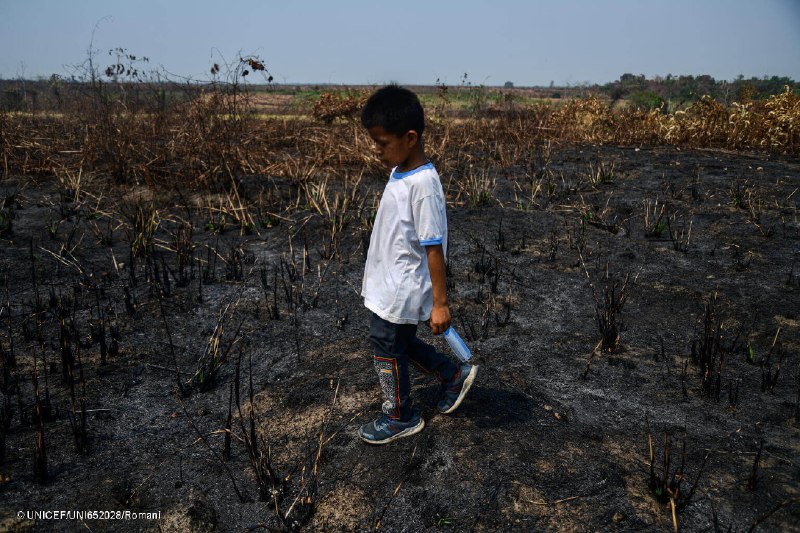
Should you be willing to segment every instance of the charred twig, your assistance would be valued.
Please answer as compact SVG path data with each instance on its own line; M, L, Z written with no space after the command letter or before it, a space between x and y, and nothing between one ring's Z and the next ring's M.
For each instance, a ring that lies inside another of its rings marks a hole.
M757 487L758 482L758 478L759 462L760 460L764 442L763 437L759 442L759 446L753 464L750 475L748 479L747 488L751 491L755 491Z
M162 319L168 338L170 350L172 356L175 373L175 382L179 398L183 397L187 392L185 389L178 369L177 356L171 333L164 309L162 296L160 291L158 291L158 301Z
M394 499L400 491L407 478L412 470L410 467L414 460L417 449L417 445L415 445L405 466L403 476L397 485L389 498L385 503L375 523L374 530L377 531L381 529L383 517Z

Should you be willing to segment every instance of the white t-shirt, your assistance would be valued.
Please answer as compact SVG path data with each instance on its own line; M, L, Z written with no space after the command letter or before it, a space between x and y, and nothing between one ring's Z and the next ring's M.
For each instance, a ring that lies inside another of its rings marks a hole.
M396 324L416 324L429 318L433 303L432 286L427 261L425 246L441 244L446 255L447 247L447 225L444 194L438 175L432 163L428 163L404 173L393 170L383 193L374 223L366 262L361 294L364 298L365 306L383 319Z

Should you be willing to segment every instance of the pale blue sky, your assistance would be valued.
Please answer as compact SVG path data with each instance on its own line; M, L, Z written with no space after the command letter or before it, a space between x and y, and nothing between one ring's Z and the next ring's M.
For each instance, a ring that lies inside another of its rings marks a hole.
M605 1L487 0L434 1L404 0L388 2L357 0L272 1L148 0L0 0L0 74L3 78L47 76L53 73L68 74L67 66L83 62L96 23L95 48L101 51L100 62L106 66L110 47L125 47L133 54L149 56L152 69L162 66L173 73L205 79L212 62L237 58L238 52L261 55L277 82L382 83L393 80L408 84L432 84L438 79L455 86L466 71L473 84L501 85L507 80L519 85L576 84L586 81L602 83L615 80L625 72L648 75L709 74L718 79L771 75L789 76L800 81L800 0L609 0Z

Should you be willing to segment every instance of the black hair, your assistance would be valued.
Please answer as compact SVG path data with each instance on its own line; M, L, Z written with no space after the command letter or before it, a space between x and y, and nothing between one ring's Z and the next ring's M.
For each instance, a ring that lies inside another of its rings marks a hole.
M425 127L424 112L421 104L416 94L405 88L394 84L390 84L378 90L369 97L361 112L361 123L366 128L381 126L388 132L401 137L410 130L414 130L421 136Z

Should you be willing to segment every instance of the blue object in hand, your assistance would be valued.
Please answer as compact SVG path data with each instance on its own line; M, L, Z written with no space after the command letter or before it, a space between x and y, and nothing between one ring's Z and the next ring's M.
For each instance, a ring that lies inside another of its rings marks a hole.
M451 325L443 334L450 347L458 358L459 359L464 362L468 361L472 355L469 349Z

